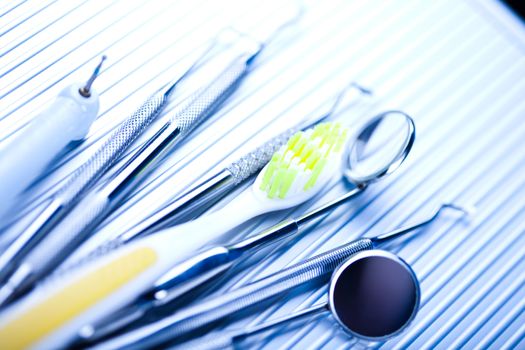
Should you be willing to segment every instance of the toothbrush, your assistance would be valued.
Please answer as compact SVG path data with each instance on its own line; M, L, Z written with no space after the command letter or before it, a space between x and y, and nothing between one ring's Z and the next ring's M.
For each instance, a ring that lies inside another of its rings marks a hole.
M4 217L9 211L21 193L42 174L47 165L71 142L83 139L96 118L99 108L99 98L97 93L91 89L93 83L99 74L106 56L103 56L100 62L89 79L85 84L75 83L64 88L50 105L38 115L22 130L0 150L0 213L0 218Z
M216 241L226 232L252 217L273 211L293 207L313 197L336 175L340 165L342 149L347 138L348 130L337 123L323 123L305 132L295 133L258 175L253 185L222 209L193 221L137 240L114 251L89 265L71 270L69 274L44 283L32 293L0 314L0 340L10 349L31 347L46 348L65 345L75 339L80 328L86 324L91 324L130 303L147 290L166 272L191 255L198 249L210 242Z

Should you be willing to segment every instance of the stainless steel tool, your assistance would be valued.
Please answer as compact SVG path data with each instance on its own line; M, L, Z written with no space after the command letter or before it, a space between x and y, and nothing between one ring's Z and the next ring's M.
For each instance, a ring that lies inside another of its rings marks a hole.
M352 256L338 267L334 272L330 280L327 296L328 302L315 305L263 324L219 335L213 335L180 344L169 348L170 350L183 349L204 350L223 349L256 345L255 335L266 335L270 331L277 329L299 320L310 319L329 313L340 329L349 336L368 341L382 341L392 337L403 331L415 317L419 308L421 292L417 276L410 266L402 259L394 254L387 251L374 249L360 252Z

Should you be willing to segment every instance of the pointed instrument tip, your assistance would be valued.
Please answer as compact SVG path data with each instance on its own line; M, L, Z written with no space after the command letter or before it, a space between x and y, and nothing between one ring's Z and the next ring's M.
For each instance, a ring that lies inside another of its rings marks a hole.
M88 98L91 96L91 87L96 78L99 76L103 62L107 59L107 55L103 55L99 63L96 67L94 71L86 83L85 86L79 89L79 92L81 96Z
M475 215L477 210L475 206L469 204L463 205L465 204L458 205L460 204L450 203L443 203L440 209L448 208L453 209L459 211L463 213L465 217L471 217Z

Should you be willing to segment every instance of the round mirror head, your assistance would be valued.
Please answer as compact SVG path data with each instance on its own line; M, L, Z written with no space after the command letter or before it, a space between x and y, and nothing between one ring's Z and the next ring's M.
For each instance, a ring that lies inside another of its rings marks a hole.
M415 126L411 117L400 111L386 111L373 118L362 127L350 143L343 156L344 176L351 182L357 185L362 184L366 184L376 180L395 171L404 160L410 151L415 139Z
M329 294L329 302L331 311L337 321L347 333L357 337L375 341L388 338L401 332L412 320L415 316L419 307L420 297L419 283L413 271L408 264L394 254L379 249L357 253L339 267L334 273L331 280Z

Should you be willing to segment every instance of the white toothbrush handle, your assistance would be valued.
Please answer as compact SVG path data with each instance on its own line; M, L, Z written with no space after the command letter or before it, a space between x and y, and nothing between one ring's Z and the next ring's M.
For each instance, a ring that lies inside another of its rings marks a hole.
M91 324L132 302L145 291L151 288L158 279L165 273L209 242L215 241L232 228L268 209L260 203L250 189L245 191L222 209L201 218L137 240L112 252L92 264L69 270L67 274L53 277L40 287L0 315L0 343L11 349L32 347L43 348L55 347L65 345L74 340L83 325ZM28 328L36 331L28 332ZM53 318L49 319L51 313Z
M187 256L205 245L214 243L221 238L224 234L246 221L269 210L265 205L258 201L251 188L249 188L222 208L210 214L201 217L195 220L160 231L154 235L157 239L165 244L170 245L173 253L182 258Z
M47 166L71 141L82 139L87 133L98 112L99 105L98 96L93 90L90 97L83 97L78 92L82 85L77 83L65 88L49 106L37 116L22 130L0 150L0 199L0 217L6 212L18 195L41 175Z

